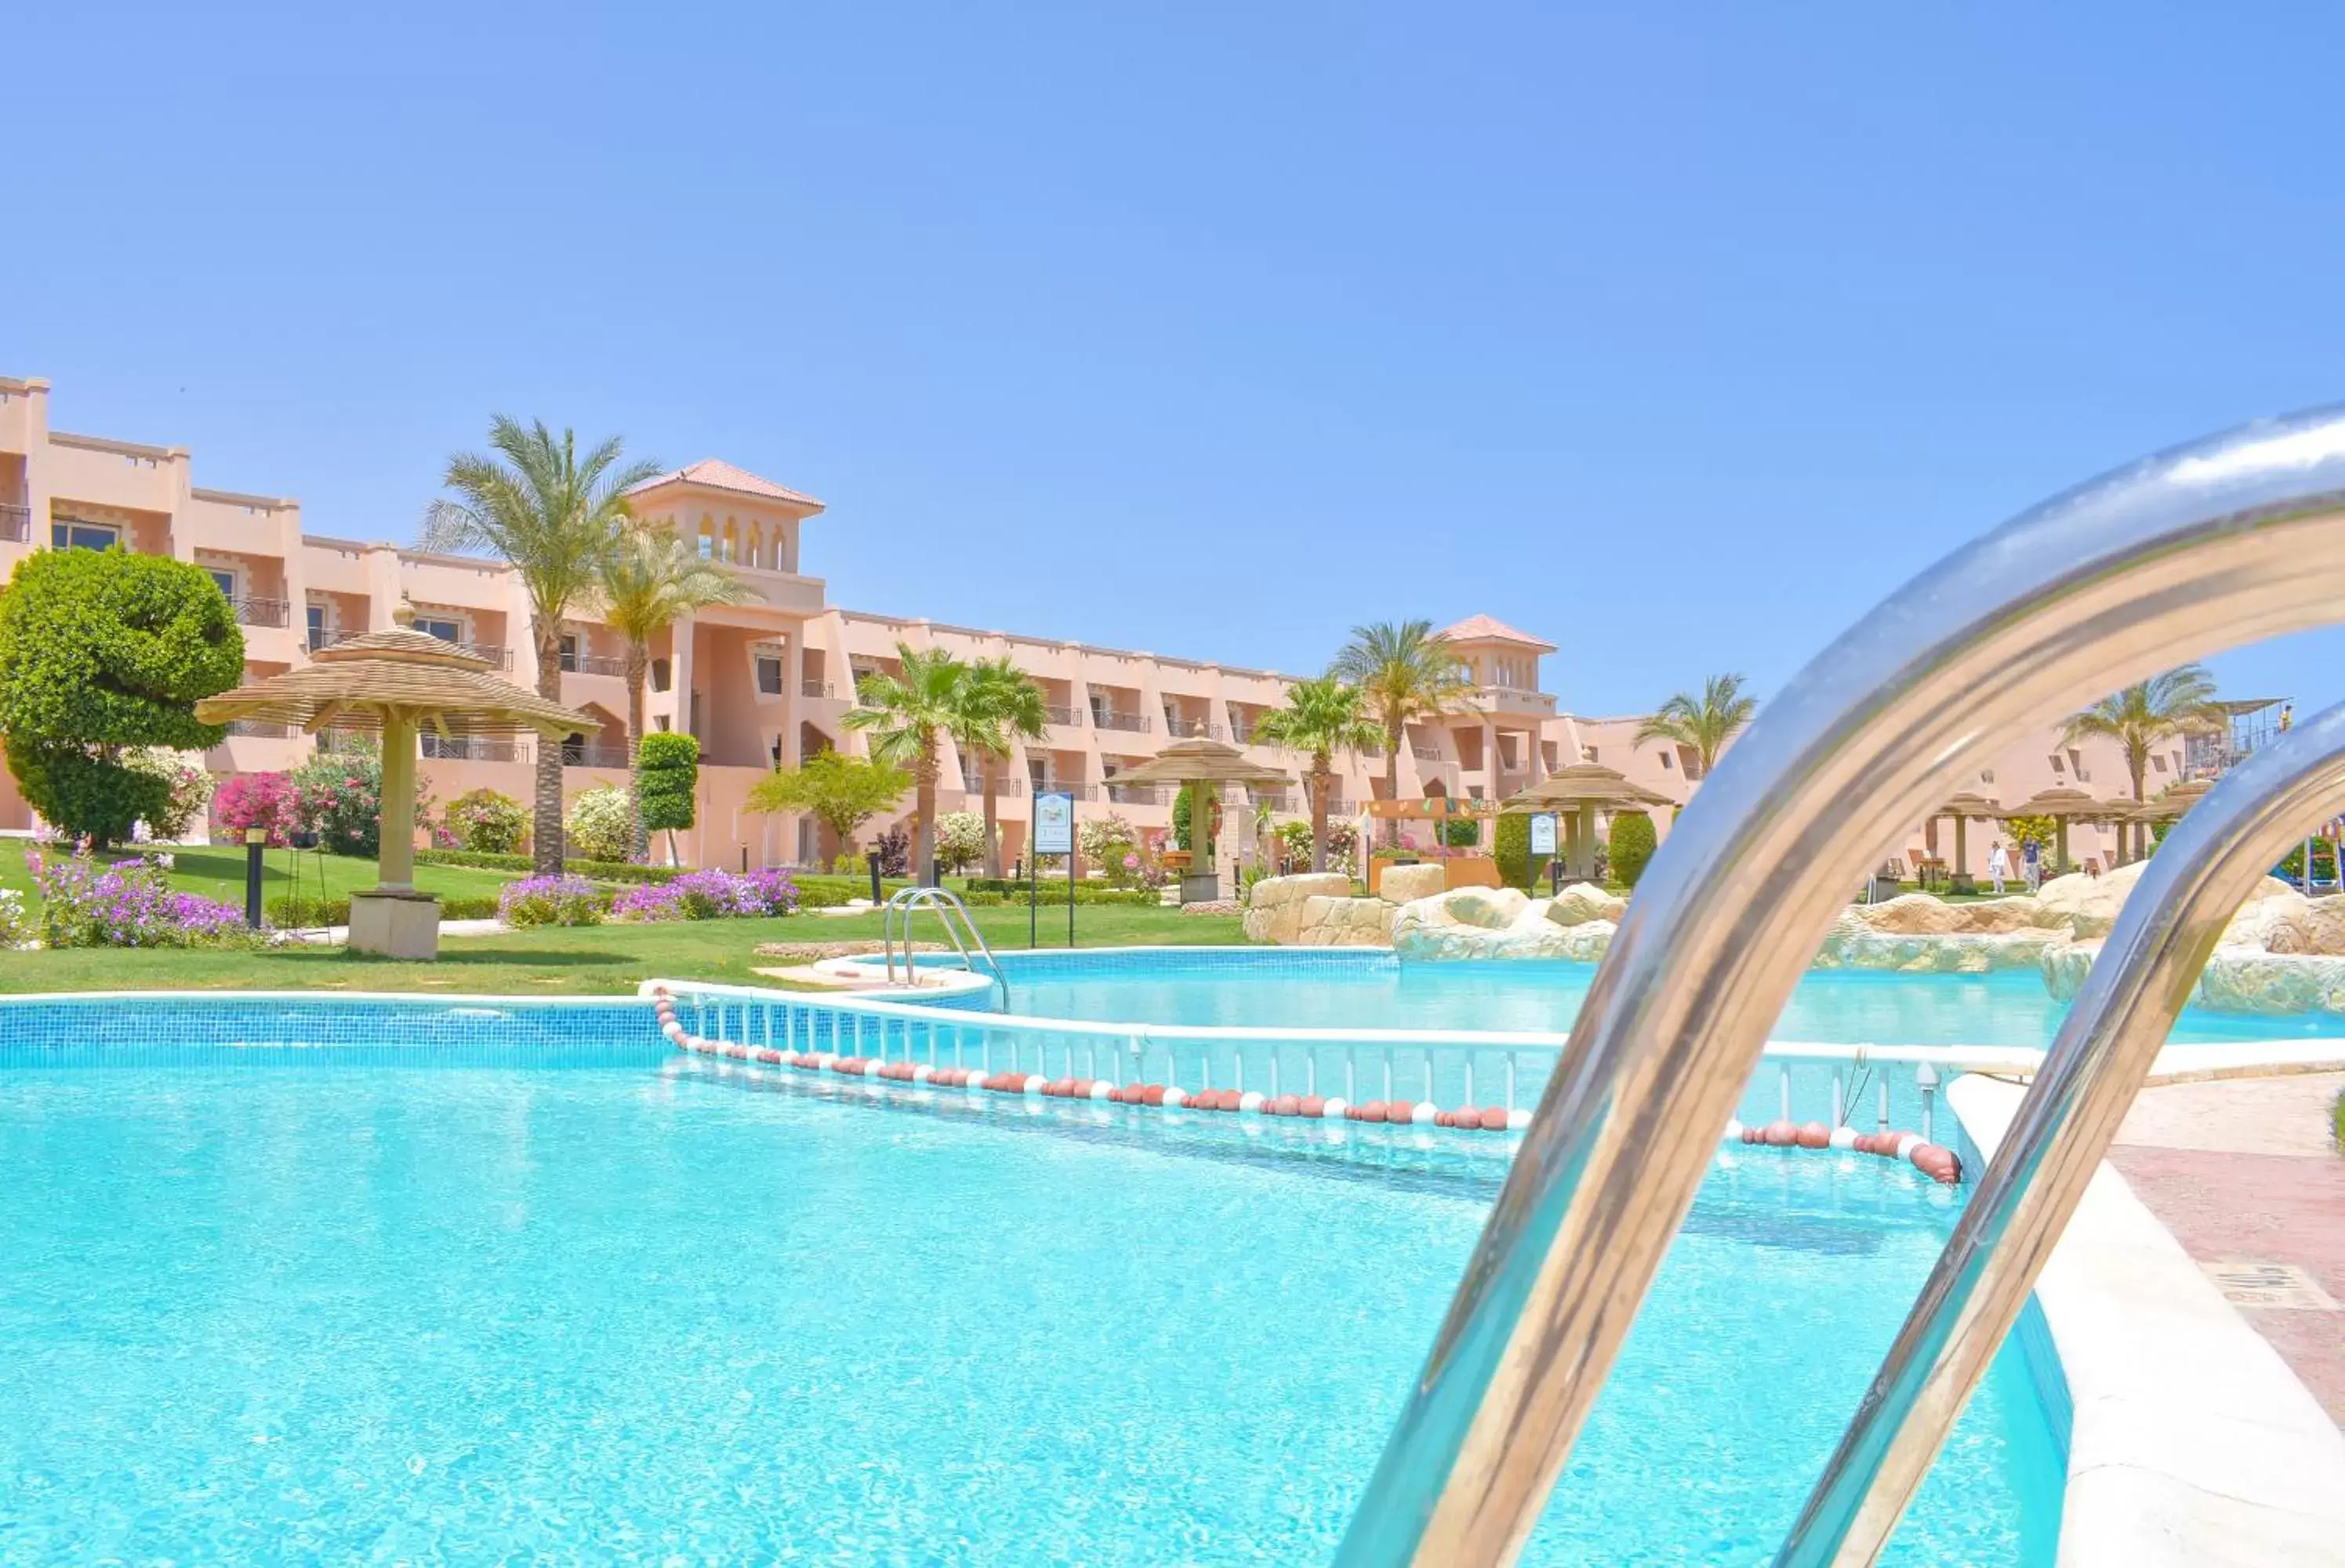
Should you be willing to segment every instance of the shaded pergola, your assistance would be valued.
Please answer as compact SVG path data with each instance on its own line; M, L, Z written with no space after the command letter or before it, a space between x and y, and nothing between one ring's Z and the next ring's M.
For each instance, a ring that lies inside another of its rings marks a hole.
M402 606L392 629L363 634L313 652L310 664L200 701L196 714L207 723L249 720L295 725L312 734L331 728L380 734L382 762L379 885L351 895L350 947L402 957L435 957L438 939L438 901L415 890L412 880L418 734L426 728L442 738L531 733L555 744L574 732L597 727L591 716L562 706L490 673L489 663L442 640L411 630L412 612Z
M2056 835L2055 866L2063 873L2071 867L2068 847L2068 831L2071 821L2108 822L2117 820L2124 809L2117 804L2070 786L2056 786L2037 793L2022 803L1999 809L1995 815L2005 821L2023 817L2051 817L2055 820Z
M1973 792L1962 792L1944 803L1933 815L1952 818L1954 832L1954 855L1952 877L1957 889L1967 885L1966 824L1969 820L1996 820L2001 814L2001 807L1995 803Z
M2133 826L2132 858L2139 859L2147 854L2149 825L2179 819L2214 786L2209 781L2199 779L2178 782L2154 796L2137 803L2124 803L2124 820Z
M1201 735L1171 743L1147 762L1115 774L1115 784L1191 785L1191 865L1183 877L1182 902L1211 901L1220 894L1211 824L1213 804L1223 784L1286 788L1294 782L1287 774L1250 761L1238 747Z
M1598 813L1675 805L1677 802L1629 780L1623 774L1598 764L1581 763L1559 770L1546 779L1508 799L1504 809L1509 814L1555 811L1563 816L1566 834L1564 855L1568 875L1579 881L1594 876L1593 856Z

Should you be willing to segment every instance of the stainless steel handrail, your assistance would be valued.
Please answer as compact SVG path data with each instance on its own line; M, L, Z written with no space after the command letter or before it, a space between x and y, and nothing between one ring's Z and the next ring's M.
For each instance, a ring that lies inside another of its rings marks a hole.
M2241 764L2175 826L2131 893L1988 1169L1975 1188L1933 1273L1777 1559L1779 1568L1869 1565L1877 1559L2024 1302L2234 911L2310 821L2333 814L2345 791L2345 704L2337 705Z
M888 980L892 985L896 980L896 932L899 915L902 925L906 984L917 980L910 945L911 916L919 908L934 909L964 968L974 974L976 967L954 922L965 930L991 971L1004 1011L1008 1008L1010 996L1006 975L959 895L940 887L920 885L901 889L889 898L883 911L883 953Z
M2345 617L2345 409L2257 423L2147 459L2057 496L1957 551L1874 609L1802 673L1725 757L1657 854L1597 976L1429 1356L1338 1553L1343 1568L1477 1568L1513 1562L1528 1536L1707 1166L1772 1024L1845 894L1886 845L1955 789L1975 760L2098 695L2186 658Z

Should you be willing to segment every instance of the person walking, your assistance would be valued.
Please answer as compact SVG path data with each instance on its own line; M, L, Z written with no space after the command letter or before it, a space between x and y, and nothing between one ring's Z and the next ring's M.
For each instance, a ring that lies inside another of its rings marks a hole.
M2042 878L2041 847L2032 838L2022 842L2022 859L2025 883L2029 895L2039 893Z
M2008 852L1998 838L1992 845L1986 868L1995 894L1999 896L2005 894L2006 882L2012 875L2012 867Z

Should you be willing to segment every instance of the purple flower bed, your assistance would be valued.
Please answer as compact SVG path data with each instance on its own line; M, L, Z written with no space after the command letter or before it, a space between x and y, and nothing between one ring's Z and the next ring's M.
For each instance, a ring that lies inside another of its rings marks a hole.
M85 854L59 861L28 854L27 865L42 895L41 926L43 939L49 946L183 947L239 945L253 939L239 910L232 905L171 889L161 867L133 859L99 868Z
M583 875L534 875L506 884L499 896L499 918L510 926L522 927L550 926L577 926L601 924L608 906L607 895Z
M799 894L789 874L782 869L766 869L741 875L713 868L689 873L666 883L640 885L622 892L611 908L615 919L647 921L774 916L797 913Z

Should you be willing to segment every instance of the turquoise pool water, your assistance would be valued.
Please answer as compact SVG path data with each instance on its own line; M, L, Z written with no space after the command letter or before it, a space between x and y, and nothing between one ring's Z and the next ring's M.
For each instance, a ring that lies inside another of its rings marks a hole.
M764 1088L666 1051L642 1015L325 1007L89 1013L0 1038L0 1564L307 1562L1240 1565L1324 1562L1338 1538L1476 1237L1503 1168L1489 1145L1423 1148L1308 1126L951 1095L882 1103L863 1087L797 1077ZM1761 1563L1788 1522L1943 1239L1954 1198L1890 1162L1734 1148L1712 1173L1526 1561L1538 1563ZM1902 1564L2050 1563L2062 1473L2053 1431L2010 1351L1963 1421L1890 1556Z

